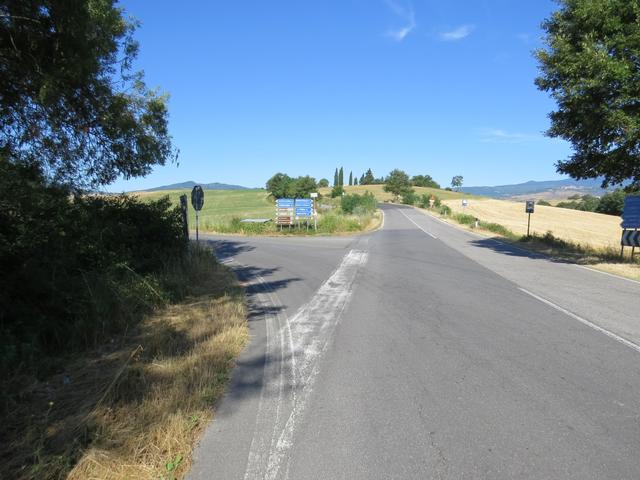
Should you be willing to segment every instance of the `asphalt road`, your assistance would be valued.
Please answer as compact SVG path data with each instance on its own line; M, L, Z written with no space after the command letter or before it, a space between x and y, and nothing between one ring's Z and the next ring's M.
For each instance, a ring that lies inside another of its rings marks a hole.
M234 267L247 286L250 299L252 340L240 359L229 388L195 454L191 479L582 479L640 479L640 284L564 263L555 262L458 229L410 208L384 205L385 221L383 229L364 236L344 238L212 238L220 258Z

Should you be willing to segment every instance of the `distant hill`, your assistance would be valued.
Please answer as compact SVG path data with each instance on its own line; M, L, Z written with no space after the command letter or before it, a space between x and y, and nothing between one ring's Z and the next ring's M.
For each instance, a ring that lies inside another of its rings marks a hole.
M552 198L557 199L566 198L574 194L601 196L607 192L601 188L601 179L576 180L572 179L562 179L564 180L544 181L529 181L521 184L490 186L464 187L460 190L471 194L491 197L496 198L516 198L524 196L530 196L538 198Z
M147 189L146 191L178 190L185 189L190 189L199 184L204 190L245 190L249 188L243 186L226 184L220 183L210 183L206 184L202 183L198 183L193 181L187 181L185 182L178 183Z

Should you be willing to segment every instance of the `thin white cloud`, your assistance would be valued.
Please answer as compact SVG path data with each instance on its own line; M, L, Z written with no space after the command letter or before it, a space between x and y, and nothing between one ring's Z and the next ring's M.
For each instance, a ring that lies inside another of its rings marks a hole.
M467 37L471 34L475 27L472 25L463 25L450 31L440 33L440 39L444 41L456 41L461 40Z
M478 130L480 141L484 143L508 143L512 144L538 141L546 139L541 135L515 132L511 132L501 129L493 129L486 128Z
M385 0L385 2L394 14L402 19L407 24L403 27L390 30L386 33L387 36L398 42L400 42L416 28L415 13L411 4L402 4L395 0Z

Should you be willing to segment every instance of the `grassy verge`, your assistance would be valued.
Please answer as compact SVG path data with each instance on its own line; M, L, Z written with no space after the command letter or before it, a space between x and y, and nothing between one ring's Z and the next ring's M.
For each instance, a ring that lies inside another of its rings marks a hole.
M239 218L235 218L230 221L207 225L206 231L211 232L229 234L256 235L324 235L361 232L375 229L381 222L381 212L347 215L337 212L328 212L319 215L317 225L317 232L313 226L313 221L309 221L308 227L304 222L299 225L281 227L272 222L262 224L248 223L242 223Z
M636 280L640 280L640 255L630 258L630 248L625 256L621 258L619 248L611 247L594 247L586 243L571 242L557 237L550 231L543 234L534 233L528 236L515 233L501 224L479 220L476 228L476 216L453 212L444 205L441 209L432 210L431 213L435 213L445 220L457 223L471 229L484 233L494 233L503 240L536 253L540 253L560 260L588 266Z
M112 479L180 479L189 467L192 446L212 415L212 407L220 397L236 358L247 340L246 316L243 293L231 271L217 263L208 250L195 248L182 263L166 270L164 282L173 285L173 292L183 288L180 303L167 302L147 315L134 329L126 334L105 338L100 347L62 360L57 372L44 378L36 378L26 373L3 379L3 390L16 392L14 396L4 402L1 421L4 428L0 436L3 478L30 479L89 478Z

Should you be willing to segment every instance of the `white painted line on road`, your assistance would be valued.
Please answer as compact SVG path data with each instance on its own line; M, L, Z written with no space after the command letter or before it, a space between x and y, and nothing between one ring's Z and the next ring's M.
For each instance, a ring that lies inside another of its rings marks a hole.
M634 283L640 285L640 281L635 280L620 276L599 270L585 266L581 265L574 265L577 267L586 270L605 275L621 280L625 280L625 281Z
M368 255L365 251L351 250L344 257L340 265L321 286L308 303L301 307L290 321L285 316L274 333L271 322L267 322L267 344L268 350L280 343L280 355L273 354L273 359L279 355L281 364L279 370L292 371L289 379L291 396L287 398L280 397L282 373L271 379L265 374L265 382L262 387L254 435L251 444L244 480L279 478L281 469L287 476L289 455L296 426L304 412L319 372L320 360L330 343L336 327L352 295L354 281L361 265L366 262ZM279 418L284 402L290 402L290 415ZM276 393L276 405L268 405L269 392ZM276 293L264 282L265 289L269 292L272 304ZM280 342L272 338L274 334L280 337ZM288 342L289 355L284 355L286 348ZM274 320L279 320L277 313Z
M561 307L556 304L537 295L523 288L518 287L519 290L549 306L573 318L583 324L632 349L640 353L640 346L618 335L595 324Z
M435 239L439 238L437 237L419 225L412 219L401 210L403 209L399 209L400 213L404 216L416 226L425 233L431 237Z

